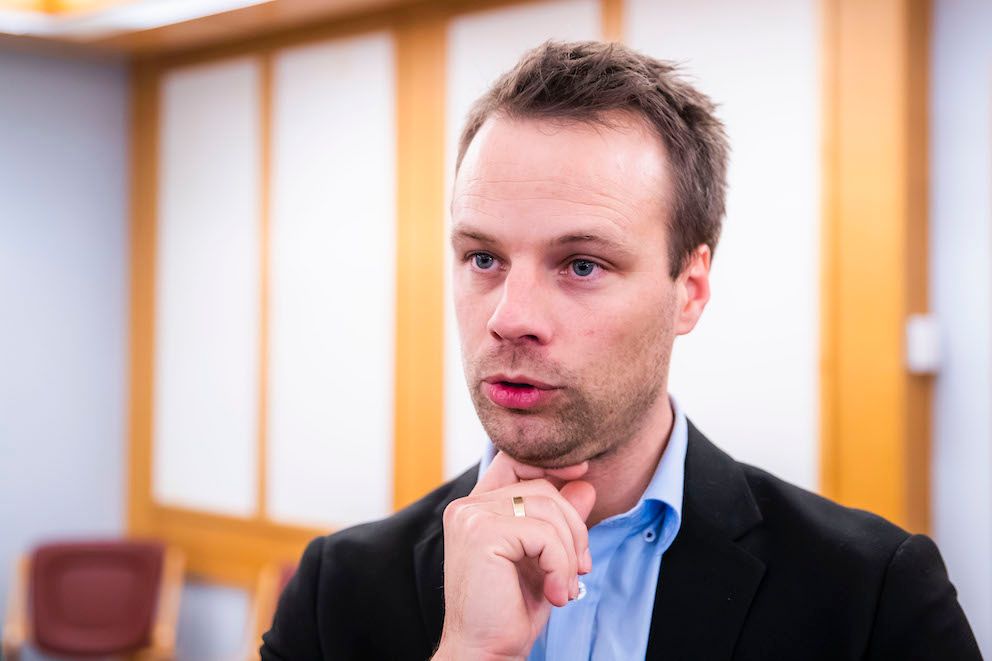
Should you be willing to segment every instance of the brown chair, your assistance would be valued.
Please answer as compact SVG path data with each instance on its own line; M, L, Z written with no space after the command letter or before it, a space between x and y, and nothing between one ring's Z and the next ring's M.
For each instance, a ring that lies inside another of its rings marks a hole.
M175 654L175 633L185 559L181 551L156 542L115 540L104 541L53 543L40 546L19 561L12 586L2 644L5 659L15 660L24 646L29 645L46 654L64 659L120 656L143 661L162 661L173 659Z
M297 563L293 562L273 563L263 568L259 574L252 600L246 629L247 633L245 656L249 661L256 661L260 659L259 649L262 643L262 636L270 628L280 596L297 569Z

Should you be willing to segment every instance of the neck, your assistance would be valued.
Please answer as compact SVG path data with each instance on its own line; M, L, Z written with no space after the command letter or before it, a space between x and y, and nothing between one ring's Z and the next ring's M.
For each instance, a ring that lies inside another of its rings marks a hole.
M628 511L636 505L650 482L667 445L674 425L674 413L665 388L656 405L652 407L636 434L619 448L599 458L591 460L588 472L582 479L593 485L596 490L596 503L586 523L590 528L606 518Z

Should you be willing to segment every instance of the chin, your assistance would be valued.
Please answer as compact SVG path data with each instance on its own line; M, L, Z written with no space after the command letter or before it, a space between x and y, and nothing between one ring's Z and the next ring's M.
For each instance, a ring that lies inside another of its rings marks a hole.
M486 425L489 436L496 448L516 460L522 463L543 468L559 468L579 463L587 459L590 454L582 444L555 434L546 429L522 429L519 424L514 430L497 425L495 430Z
M488 436L496 448L521 463L544 468L559 468L576 464L600 453L602 448L594 447L595 435L590 436L585 425L569 424L569 418L560 411L553 409L522 411L514 411L498 407L481 398L475 402L479 418Z

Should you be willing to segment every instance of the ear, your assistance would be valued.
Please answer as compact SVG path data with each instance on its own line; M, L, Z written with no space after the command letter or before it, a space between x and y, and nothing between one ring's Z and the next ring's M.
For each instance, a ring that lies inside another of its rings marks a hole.
M676 283L678 298L678 309L676 313L675 328L676 334L681 335L689 333L696 325L710 297L709 276L711 257L711 250L706 244L698 246L692 253L686 267L680 275Z

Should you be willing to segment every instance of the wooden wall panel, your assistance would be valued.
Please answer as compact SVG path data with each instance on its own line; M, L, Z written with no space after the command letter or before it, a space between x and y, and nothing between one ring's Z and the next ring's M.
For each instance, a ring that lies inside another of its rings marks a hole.
M272 175L270 342L267 348L269 371L269 427L266 469L268 476L268 517L280 522L338 527L385 516L393 510L393 414L396 283L396 160L393 38L389 31L277 51L273 56L273 146Z
M827 495L849 505L869 509L915 531L926 531L929 524L930 379L908 374L904 364L906 317L926 310L927 269L926 250L926 104L929 3L921 0L889 0L867 3L854 0L824 0L825 122L823 274L824 302L822 332L822 490Z
M260 126L258 105L259 65L256 58L244 58L170 72L161 80L156 241L153 451L153 493L159 502L245 516L254 514L257 502L256 483L257 398L258 386L260 230L258 200Z

